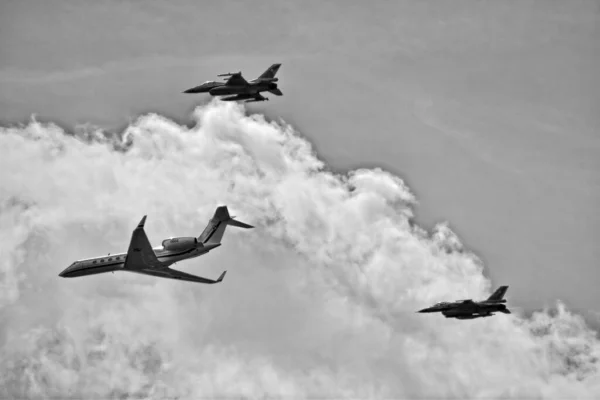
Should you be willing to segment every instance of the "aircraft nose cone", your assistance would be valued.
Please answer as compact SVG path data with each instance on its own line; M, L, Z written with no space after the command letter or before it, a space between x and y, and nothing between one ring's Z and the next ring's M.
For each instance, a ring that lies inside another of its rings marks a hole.
M419 313L427 313L432 312L431 308L426 308L422 309L416 312Z
M201 85L201 86L194 87L186 90L183 92L181 93L198 93L207 92L208 90Z
M58 274L59 277L68 277L69 272L75 267L77 263L73 263L68 267L63 270L63 271Z

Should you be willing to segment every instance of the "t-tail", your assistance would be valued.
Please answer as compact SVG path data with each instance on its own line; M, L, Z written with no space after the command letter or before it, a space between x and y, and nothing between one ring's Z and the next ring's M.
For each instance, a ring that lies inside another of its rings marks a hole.
M485 301L488 302L502 303L506 302L506 299L504 299L504 296L508 288L508 286L501 286Z
M198 242L205 244L219 245L221 241L227 225L230 225L246 229L253 228L253 226L244 223L236 220L231 217L226 206L219 206L216 210L213 216L204 230L198 238Z

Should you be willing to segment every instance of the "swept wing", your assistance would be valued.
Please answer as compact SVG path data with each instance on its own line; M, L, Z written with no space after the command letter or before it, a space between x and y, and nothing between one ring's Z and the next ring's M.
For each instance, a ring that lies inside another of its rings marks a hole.
M144 216L138 225L133 231L126 259L124 267L125 270L130 270L135 271L140 269L157 268L164 268L162 264L157 258L151 246L144 229L144 225L146 220L146 216Z
M227 271L224 271L217 280L210 279L201 277L170 268L166 267L160 269L146 269L135 271L136 272L148 275L165 278L179 280L189 281L198 283L211 284L218 283L222 281Z
M144 229L146 217L145 215L133 232L124 267L124 270L137 273L166 278L189 281L200 283L213 284L223 281L226 271L216 280L209 279L186 273L166 267L159 261L151 246Z
M225 85L230 86L248 86L249 84L242 76L241 72L236 72L238 73L234 73L222 74L218 76L229 76L229 78L225 83Z

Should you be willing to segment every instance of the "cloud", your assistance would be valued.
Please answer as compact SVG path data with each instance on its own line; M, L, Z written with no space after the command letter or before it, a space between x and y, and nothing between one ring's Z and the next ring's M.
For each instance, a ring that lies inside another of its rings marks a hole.
M341 176L328 171L326 164L318 159L311 145L288 125L266 121L261 115L245 115L242 106L215 102L195 110L196 125L189 129L154 113L140 117L120 135L67 134L58 126L32 121L29 125L0 128L0 247L0 398L103 398L112 397L193 398L255 397L309 398L589 398L600 393L600 341L582 319L559 303L556 309L537 312L530 317L515 314L470 321L447 320L440 316L416 314L416 310L439 300L487 297L493 288L483 273L482 261L464 247L448 226L441 223L429 233L411 222L416 199L401 179L379 169L360 169ZM148 214L146 229L153 245L165 237L199 235L216 206L226 203L239 220L256 225L254 231L227 229L222 247L206 256L178 264L179 269L214 278L224 269L230 271L222 285L207 286L121 273L62 280L56 275L75 259L126 249L133 228L143 214Z

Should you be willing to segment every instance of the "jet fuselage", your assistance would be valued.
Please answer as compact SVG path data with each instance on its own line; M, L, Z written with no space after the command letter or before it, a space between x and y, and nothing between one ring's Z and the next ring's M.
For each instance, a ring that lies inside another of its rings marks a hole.
M277 89L277 84L273 82L261 82L252 82L247 85L240 86L226 85L218 86L214 87L207 92L214 96L231 95L238 94L254 94L259 93L265 91L273 90Z
M214 96L219 96L241 94L254 94L266 91L279 89L276 83L279 78L270 78L268 79L264 79L248 82L248 85L228 85L224 82L208 81L196 87L184 91L184 93L208 93Z
M431 307L420 310L419 313L428 313L441 312L446 318L469 319L491 316L495 312L510 313L505 304L501 304L506 300L494 301L488 301L476 302L468 300L449 303L439 303Z
M60 273L59 276L69 278L96 274L126 269L124 267L127 253L117 253L103 256L80 260L76 261ZM193 243L185 248L173 246L172 241L186 238L171 238L163 240L163 246L159 247L153 248L154 253L163 266L167 267L176 262L200 256L221 245L221 244L213 244ZM130 272L136 272L134 269Z

